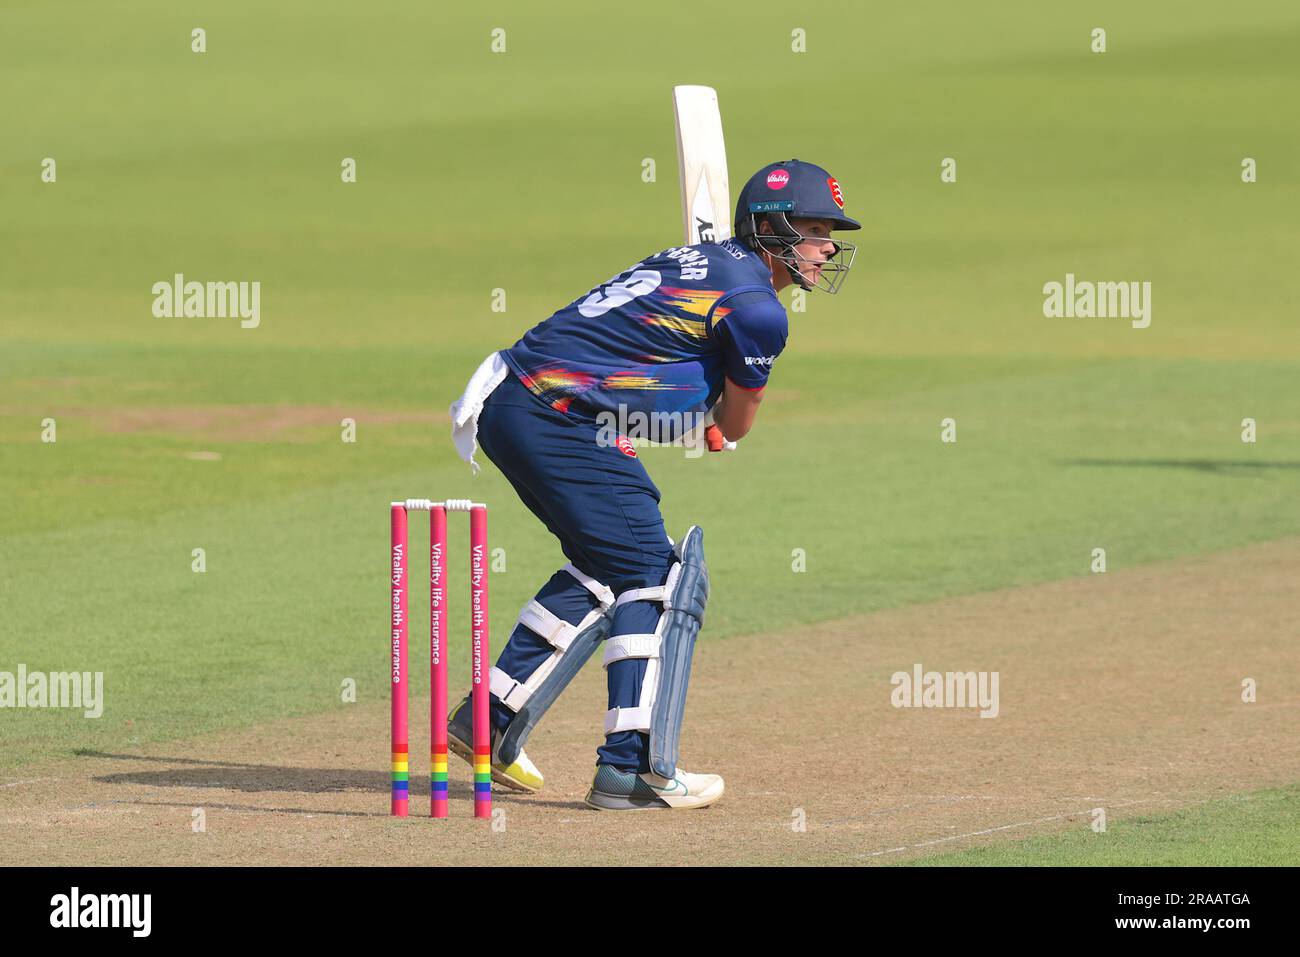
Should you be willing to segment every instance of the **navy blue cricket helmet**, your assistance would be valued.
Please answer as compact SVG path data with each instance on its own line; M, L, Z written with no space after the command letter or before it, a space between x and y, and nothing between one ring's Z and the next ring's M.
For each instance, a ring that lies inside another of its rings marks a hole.
M836 250L828 261L812 263L794 249L805 238L789 221L798 218L816 218L830 221L834 230L857 230L862 224L845 215L842 190L837 180L823 167L796 159L765 165L748 180L739 195L735 214L734 233L738 240L756 250L766 252L785 264L794 282L805 289L818 288L832 294L837 292L851 265L856 252L855 244L835 240ZM800 269L804 264L816 265L820 270L816 281L807 280ZM759 231L762 222L769 223L770 234Z

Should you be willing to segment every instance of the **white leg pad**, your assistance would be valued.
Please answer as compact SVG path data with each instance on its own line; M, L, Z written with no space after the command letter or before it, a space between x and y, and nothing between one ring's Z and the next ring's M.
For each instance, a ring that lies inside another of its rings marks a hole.
M553 653L523 682L517 681L495 667L490 670L491 693L516 714L542 683L556 668L575 636L599 620L614 603L615 597L611 589L569 564L563 568L596 597L600 605L589 612L579 624L573 625L555 615L534 599L524 606L517 620L553 647Z
M605 721L605 734L628 730L649 731L651 727L651 716L655 693L658 683L659 662L662 639L657 626L656 632L611 636L606 642L603 664L606 669L616 661L639 658L647 660L646 671L642 682L638 705L632 708L614 708L607 711ZM655 588L635 589L620 595L615 605L638 600L663 600L663 585Z
M666 579L665 583L662 587L663 591L663 600L664 610L668 611L674 608L673 601L673 595L682 570L681 562L677 562L672 565Z

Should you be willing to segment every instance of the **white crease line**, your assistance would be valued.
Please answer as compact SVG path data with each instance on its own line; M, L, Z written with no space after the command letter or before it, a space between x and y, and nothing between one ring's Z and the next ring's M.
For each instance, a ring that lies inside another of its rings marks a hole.
M1019 827L1029 826L1079 816L1089 816L1091 809L1046 817L1034 820L1003 825L963 834L950 836L905 846L876 851L862 856L871 857L917 849L977 836L981 836ZM1119 808L1146 803L1153 803L1149 800L1140 800L1107 806L1111 808Z
M927 801L887 807L862 815L832 819L824 821L818 820L817 824L818 828L828 828L838 824L863 821L870 818L902 811L909 811L916 808L928 808L938 804L949 804L969 800L1014 801L1021 800L1019 796L981 795L943 795ZM1072 796L1051 799L1054 803L1072 800L1084 800L1098 802L1091 806L1125 807L1136 802L1111 803L1108 798L1089 796ZM1171 801L1174 799L1152 798L1144 801ZM785 827L789 825L784 822L777 826Z
M33 779L0 784L0 789L5 788L11 788L29 784L37 783L44 781L54 780L55 779L41 778Z

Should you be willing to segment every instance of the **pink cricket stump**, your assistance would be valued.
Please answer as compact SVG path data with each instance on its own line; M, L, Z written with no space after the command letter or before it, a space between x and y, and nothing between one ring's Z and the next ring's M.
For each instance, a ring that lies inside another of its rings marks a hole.
M390 671L392 687L392 815L406 817L409 809L409 768L408 687L410 675L407 664L409 565L408 514L412 509L430 511L430 690L431 818L448 818L447 616L449 609L447 593L447 511L470 512L471 668L471 698L475 817L491 817L491 740L488 669L489 641L487 525L486 506L463 499L436 502L421 498L390 503L391 517L390 585L391 589Z
M476 818L490 818L492 805L491 784L491 737L487 673L489 649L489 628L487 542L487 511L485 506L474 506L470 513L471 593L472 730L474 754L474 793Z
M407 659L407 558L408 542L406 509L394 504L391 508L391 542L390 565L391 604L390 660L391 692L391 815L406 817L408 813L409 781Z
M431 694L430 729L431 753L431 817L444 818L448 816L448 730L446 644L447 634L445 584L445 557L447 549L447 516L445 508L437 506L430 509L430 648Z

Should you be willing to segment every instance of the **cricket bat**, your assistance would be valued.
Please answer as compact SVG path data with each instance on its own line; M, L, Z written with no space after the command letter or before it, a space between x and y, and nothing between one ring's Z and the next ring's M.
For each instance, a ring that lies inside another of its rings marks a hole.
M673 89L676 136L685 241L686 245L721 241L731 236L731 210L724 138L716 90L707 86L681 85ZM734 451L737 447L735 442L725 440L709 414L704 419L697 438L706 442L709 451Z
M704 242L719 242L731 236L731 210L724 138L716 90L707 86L684 85L675 87L673 92L677 146L685 239L687 246Z

